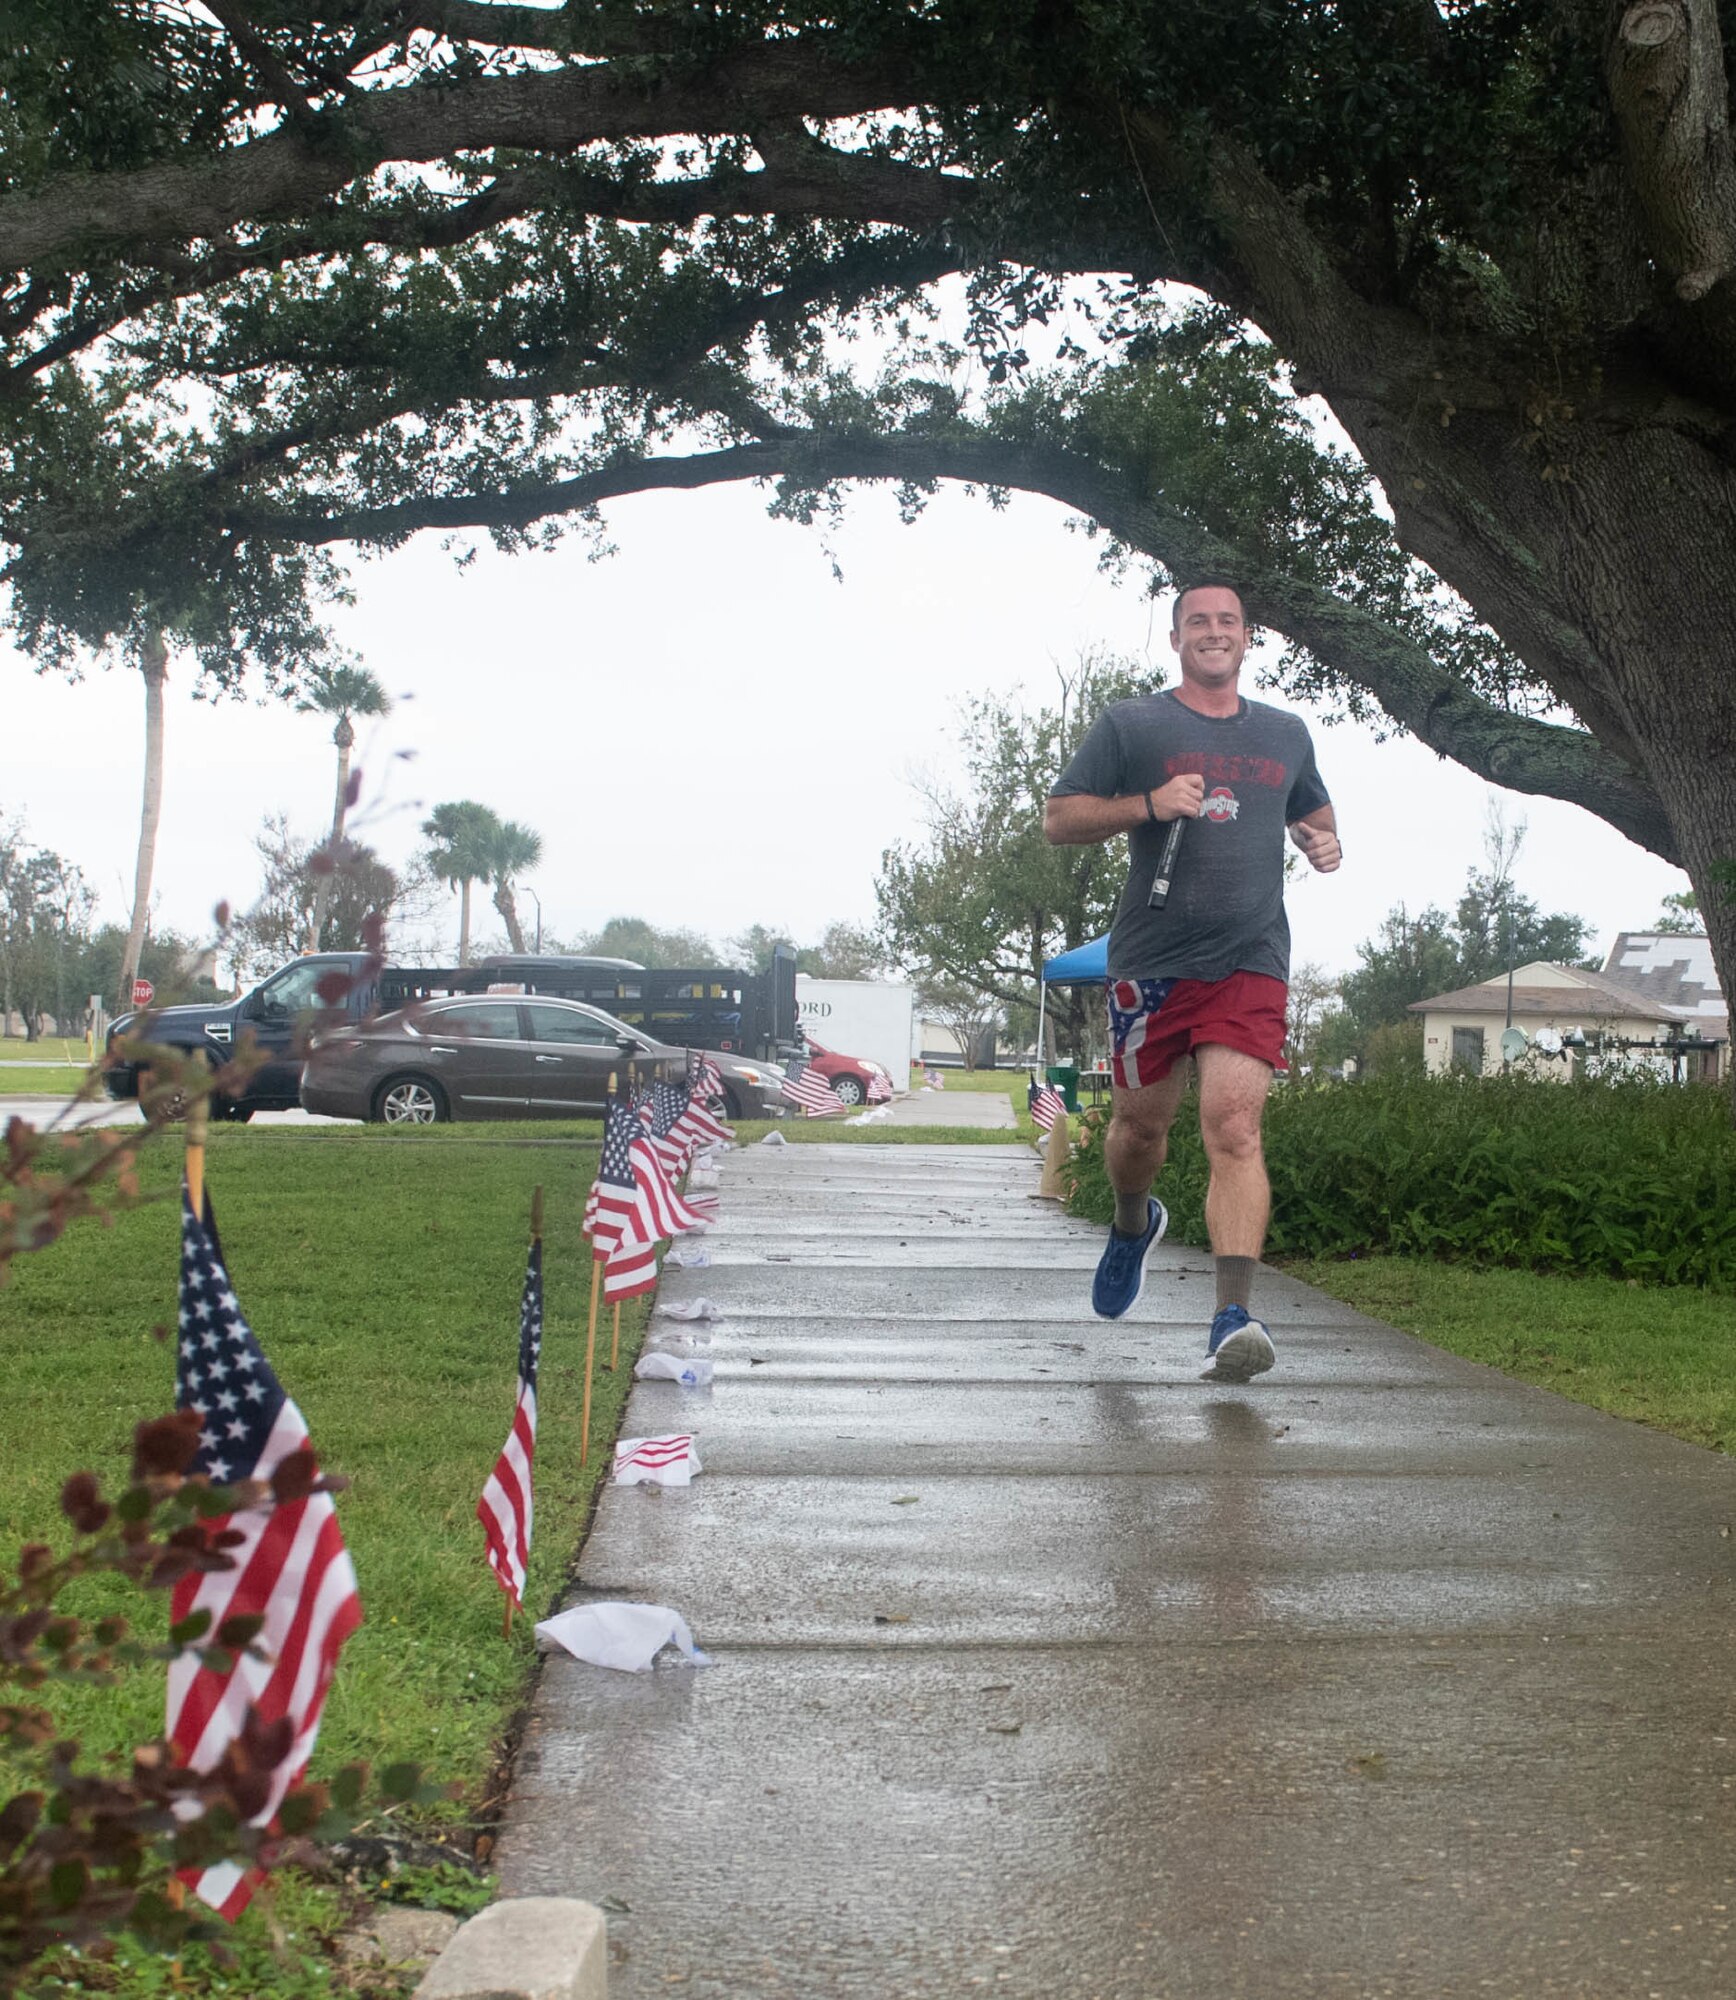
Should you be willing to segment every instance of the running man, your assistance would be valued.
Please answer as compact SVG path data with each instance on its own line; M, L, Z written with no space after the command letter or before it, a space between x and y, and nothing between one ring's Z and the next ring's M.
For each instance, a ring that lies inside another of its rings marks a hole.
M1182 676L1177 687L1113 703L1099 715L1046 801L1045 836L1053 845L1092 844L1129 835L1129 871L1108 946L1108 1001L1114 1099L1105 1157L1115 1197L1114 1222L1093 1282L1093 1309L1106 1319L1124 1316L1142 1293L1146 1259L1167 1228L1167 1211L1152 1193L1193 1056L1199 1075L1201 1132L1209 1164L1206 1220L1216 1268L1217 1308L1208 1339L1208 1378L1244 1383L1275 1364L1271 1332L1249 1309L1268 1219L1269 1188L1260 1141L1271 1074L1282 1069L1290 942L1282 895L1285 830L1315 870L1330 874L1342 860L1335 819L1305 724L1294 715L1239 695L1238 684L1247 637L1243 605L1234 585L1213 579L1183 586L1174 603L1171 638ZM1153 909L1149 896L1171 821L1188 820L1167 901Z

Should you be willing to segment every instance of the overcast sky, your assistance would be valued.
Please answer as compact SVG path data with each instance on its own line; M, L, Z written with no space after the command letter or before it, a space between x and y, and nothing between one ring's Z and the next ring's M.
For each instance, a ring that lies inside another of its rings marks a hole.
M542 833L545 859L529 879L549 934L570 941L617 913L724 938L757 921L815 939L831 919L871 923L880 852L921 826L915 776L954 770L957 702L977 690L1054 695L1054 667L1097 645L1170 669L1167 601L1154 607L1136 576L1118 584L1097 573L1097 549L1053 502L1022 496L1000 514L958 492L943 493L913 528L900 525L890 494L862 491L826 546L815 531L767 520L763 492L726 488L615 501L606 518L619 553L595 562L577 539L553 555L479 556L463 573L433 535L355 571L359 602L336 619L344 639L402 703L385 724L362 726L366 836L393 863L417 846L419 818L436 801L470 796ZM170 662L165 800L156 871L158 922L202 935L219 899L244 908L259 887L253 837L268 811L312 835L329 820L333 765L329 721L277 706L193 701L190 662ZM1339 875L1303 879L1289 896L1296 958L1344 971L1394 903L1450 905L1480 854L1489 787L1420 747L1347 726L1316 731L1320 764L1337 806L1347 859ZM128 908L139 808L143 697L136 673L98 670L75 686L5 652L0 812L24 814L30 838L78 862L117 921ZM1620 929L1645 927L1686 879L1584 812L1553 801L1511 799L1531 828L1516 871L1524 894L1589 920L1600 952Z

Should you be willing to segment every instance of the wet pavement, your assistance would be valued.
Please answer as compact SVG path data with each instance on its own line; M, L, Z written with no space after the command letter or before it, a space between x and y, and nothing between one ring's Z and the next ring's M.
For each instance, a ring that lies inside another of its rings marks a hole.
M1032 1199L1039 1169L1023 1148L750 1147L726 1160L712 1268L668 1274L661 1297L715 1301L713 1390L639 1384L627 1432L697 1429L706 1471L687 1492L607 1488L580 1566L580 1592L677 1606L717 1664L625 1677L552 1656L541 1678L496 1859L505 1893L578 1893L610 1911L613 1999L817 2000L996 1993L1024 2000L1288 2000L1289 1995L1710 1996L1736 1984L1735 1464L1455 1360L1272 1272L1260 1277L1280 1367L1245 1390L1198 1381L1213 1283L1202 1252L1163 1245L1127 1321L1094 1320L1087 1289L1099 1233Z

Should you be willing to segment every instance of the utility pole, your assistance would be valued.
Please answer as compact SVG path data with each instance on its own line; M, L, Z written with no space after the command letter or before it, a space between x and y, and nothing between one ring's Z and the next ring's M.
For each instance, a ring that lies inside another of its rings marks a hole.
M541 956L543 921L540 900L535 890L527 884L523 886L526 893L531 895L536 907L535 955Z
M1507 981L1505 1027L1512 1028L1513 1021L1515 955L1510 893L1503 905L1506 935Z

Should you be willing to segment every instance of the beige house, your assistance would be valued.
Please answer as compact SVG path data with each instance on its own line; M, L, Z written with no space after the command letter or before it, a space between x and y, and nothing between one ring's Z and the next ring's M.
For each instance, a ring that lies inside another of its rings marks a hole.
M1637 1063L1682 1080L1716 1080L1727 1071L1728 1025L1721 999L1717 1015L1686 1004L1679 979L1671 990L1676 1004L1665 1002L1655 979L1649 992L1642 982L1606 968L1599 973L1535 961L1514 970L1510 1021L1526 1036L1526 1046L1510 1065L1530 1074L1566 1079L1584 1065ZM1503 976L1411 1004L1409 1011L1423 1018L1425 1066L1432 1075L1458 1068L1482 1075L1498 1075L1505 1066L1501 1041L1508 1022L1508 980ZM1612 962L1642 934L1623 934L1611 956ZM1669 944L1686 947L1695 940L1674 937Z

